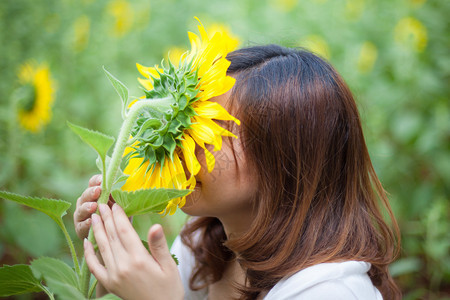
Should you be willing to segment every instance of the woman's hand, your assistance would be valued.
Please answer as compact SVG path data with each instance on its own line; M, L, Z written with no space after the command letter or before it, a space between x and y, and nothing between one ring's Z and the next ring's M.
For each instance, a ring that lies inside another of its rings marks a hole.
M100 196L101 192L102 175L95 175L90 178L88 187L77 200L76 207L74 214L74 220L75 230L79 238L82 239L86 238L88 235L89 229L91 225L91 215L96 211L97 207L97 201Z
M112 210L106 205L100 203L99 208L101 216L92 213L92 226L99 250L104 262L104 267L99 261L95 254L93 246L86 238L84 244L86 261L91 272L106 289L124 299L182 299L184 292L180 276L176 265L169 251L162 227L158 224L151 227L148 233L148 243L151 254L147 251L123 210L118 204L113 205Z
M87 237L91 224L91 216L97 209L97 201L99 198L101 193L102 175L98 174L93 176L90 178L88 187L77 200L76 209L73 216L74 218L75 231L80 239L83 239ZM108 204L111 208L114 202L110 195Z

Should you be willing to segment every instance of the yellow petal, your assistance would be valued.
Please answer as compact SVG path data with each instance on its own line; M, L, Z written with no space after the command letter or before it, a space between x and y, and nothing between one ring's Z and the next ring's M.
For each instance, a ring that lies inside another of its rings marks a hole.
M171 183L170 185L173 185L174 188L179 189L184 189L186 185L186 178L184 170L180 161L177 154L175 152L174 154L173 161L169 161L168 166L170 171Z
M178 203L178 207L180 207L180 208L184 206L186 202L186 196L182 197L179 204Z
M190 130L188 130L188 132L190 135L199 146L203 149L204 149L208 172L211 172L214 167L215 163L215 160L214 155L210 154L212 153L208 151L205 146L204 141L199 138L194 131Z
M169 167L170 161L166 158L161 170L161 183L162 181L161 187L168 188L174 188L170 172L170 168Z
M200 20L196 17L195 18L200 24L199 26L198 24L198 29L201 35L202 40L204 41L208 41L209 39L205 29L203 25Z
M215 138L215 134L214 133L209 127L204 125L205 124L198 123L198 121L197 117L195 117L195 122L197 122L191 125L191 132L192 132L191 136L195 138L196 137L204 143L213 144Z
M193 139L188 135L184 135L184 139L181 141L182 145L182 150L185 162L186 162L186 166L192 177L196 175L197 175L201 168L195 154L195 143Z
M148 179L146 187L149 188L157 188L161 187L160 180L161 174L161 170L160 163L156 163L153 170L149 171L151 172L151 176Z
M145 171L147 166L148 166L148 163L144 163L141 167L141 164L143 160L143 158L130 158L127 166L124 170L124 173L128 175L129 175L125 183L122 187L122 190L131 191L133 191L142 188L144 184Z
M207 165L208 172L211 172L213 169L215 165L215 158L213 154L205 148L204 147L205 157Z
M147 90L153 90L153 84L151 80L149 79L144 79L138 78L139 83Z
M235 122L236 124L240 125L240 121L236 118L229 114L226 109L222 107L219 103L215 102L207 101L198 101L194 103L194 109L197 114L202 117L207 118L221 120L231 120Z
M209 128L214 132L215 136L227 136L237 138L237 136L232 133L219 125L212 120L207 118L197 117L197 120Z
M222 78L215 83L208 83L201 86L201 90L197 96L199 97L201 101L204 101L223 94L230 90L233 86L235 82L235 79L229 76Z
M149 79L151 74L154 77L159 78L159 74L156 69L158 67L145 67L138 63L136 63L137 68L141 75ZM160 68L158 68L158 72L159 70L162 74L163 70Z

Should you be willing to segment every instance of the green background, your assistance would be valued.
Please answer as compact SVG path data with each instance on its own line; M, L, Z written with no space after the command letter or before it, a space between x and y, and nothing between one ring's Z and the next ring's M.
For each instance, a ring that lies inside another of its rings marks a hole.
M402 255L390 268L404 294L404 299L450 299L450 131L449 86L450 61L449 50L449 27L450 1L425 0L313 0L309 1L279 0L189 0L130 1L48 0L2 0L0 7L0 189L22 194L64 199L73 203L84 189L90 176L96 173L95 161L96 155L75 136L66 125L66 120L116 136L120 125L120 101L102 71L103 65L129 87L131 96L141 96L135 62L148 66L158 64L172 47L188 49L187 30L197 32L194 16L200 17L206 28L217 23L227 26L244 46L274 43L283 45L308 47L330 60L348 83L357 99L371 156L379 177L388 193L402 231ZM56 256L70 261L62 234L47 216L1 200L0 205L0 264L26 263L35 256ZM30 60L48 64L56 89L52 121L36 135L18 127L11 105L12 96L19 86L17 73L21 65ZM140 217L135 221L139 232L144 237L150 224L156 222L163 223L171 241L187 217L179 211L174 217ZM65 217L67 225L73 226L69 215ZM81 252L81 241L76 244Z

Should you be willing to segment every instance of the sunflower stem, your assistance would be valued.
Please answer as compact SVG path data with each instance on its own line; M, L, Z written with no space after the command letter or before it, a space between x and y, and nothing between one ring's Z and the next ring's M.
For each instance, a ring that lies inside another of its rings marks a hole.
M122 160L125 149L128 145L129 138L134 124L141 113L144 109L150 109L150 114L154 113L156 119L161 115L161 109L165 109L171 106L167 104L174 98L170 97L165 98L141 100L135 103L130 109L123 123L118 136L107 171L103 164L103 173L102 192L98 201L99 204L105 204L107 203ZM85 297L89 298L89 291L90 273L88 267L84 259L82 266L81 275L81 290ZM95 238L91 228L89 232L88 239L91 243L95 245Z
M66 239L67 245L69 246L70 252L72 257L75 270L78 275L80 275L80 268L77 256L73 242L64 224L64 222L62 222L58 224L61 229L63 232Z

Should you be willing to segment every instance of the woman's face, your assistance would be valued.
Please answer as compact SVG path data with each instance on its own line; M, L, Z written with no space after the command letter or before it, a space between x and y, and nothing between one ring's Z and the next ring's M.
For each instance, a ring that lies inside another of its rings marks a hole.
M203 149L197 146L196 151L197 156L201 165L201 169L196 176L197 184L193 192L187 197L185 206L181 209L186 213L195 216L205 216L216 217L220 219L228 218L238 218L242 216L249 218L252 212L252 199L255 195L257 186L256 177L251 167L249 167L244 156L243 150L239 139L229 138L224 138L222 149L217 152L212 151L212 147L208 148L214 155L216 159L215 167L211 173L208 173ZM230 92L210 100L217 102L229 111L228 100Z

